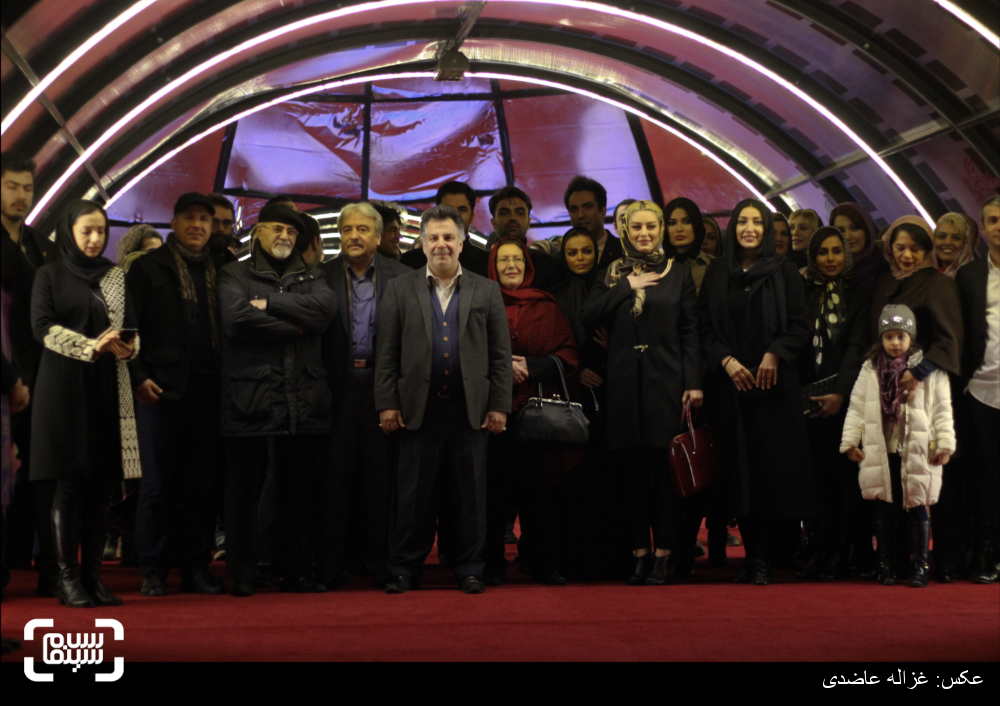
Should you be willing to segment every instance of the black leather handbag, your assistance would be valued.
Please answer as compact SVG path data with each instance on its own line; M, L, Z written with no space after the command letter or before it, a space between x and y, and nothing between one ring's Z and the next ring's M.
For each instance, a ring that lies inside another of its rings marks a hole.
M567 449L577 449L586 446L589 437L588 424L582 405L570 401L568 388L561 360L555 355L551 356L556 364L565 399L545 399L542 384L538 383L538 396L530 398L524 407L520 410L515 429L515 435L519 443L530 445Z
M820 409L822 409L822 404L812 400L811 397L819 397L832 394L836 391L836 383L838 376L833 375L806 385L801 388L802 396L802 404L803 412L811 416L817 414Z

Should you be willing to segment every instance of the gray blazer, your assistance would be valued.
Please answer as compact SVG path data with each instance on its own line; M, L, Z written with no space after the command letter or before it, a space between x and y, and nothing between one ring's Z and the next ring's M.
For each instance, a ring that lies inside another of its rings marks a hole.
M407 430L415 431L421 426L430 389L432 365L432 327L431 294L424 267L390 280L378 308L375 372L375 402L378 410L400 409ZM459 354L469 422L474 429L479 429L490 411L510 413L513 387L510 335L503 301L498 283L463 269L460 291L459 322Z

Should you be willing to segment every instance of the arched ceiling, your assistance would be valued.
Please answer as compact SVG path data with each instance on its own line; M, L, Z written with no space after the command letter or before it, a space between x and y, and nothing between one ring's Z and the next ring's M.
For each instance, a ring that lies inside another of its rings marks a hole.
M400 73L432 71L442 50L459 45L477 75L500 74L592 95L641 115L696 146L777 207L786 209L802 189L820 190L829 201L861 200L886 221L908 211L935 217L949 210L974 211L981 200L997 190L1000 159L1000 3L995 0L655 0L618 3L572 0L490 0L486 2L387 0L376 2L185 0L40 0L4 29L2 67L3 148L33 153L39 165L33 223L48 221L65 199L99 193L112 199L182 146L251 110L349 81Z

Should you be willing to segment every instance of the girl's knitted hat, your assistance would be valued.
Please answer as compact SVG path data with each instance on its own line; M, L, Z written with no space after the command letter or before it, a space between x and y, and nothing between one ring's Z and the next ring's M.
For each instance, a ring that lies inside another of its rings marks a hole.
M892 331L903 331L910 335L911 338L916 338L916 325L915 316L911 309L904 305L899 305L889 304L884 307L880 315L879 320L878 335L881 337L885 332Z

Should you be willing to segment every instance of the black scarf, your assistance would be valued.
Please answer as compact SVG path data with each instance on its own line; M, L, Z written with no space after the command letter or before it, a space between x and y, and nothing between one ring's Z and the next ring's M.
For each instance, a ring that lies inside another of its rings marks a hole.
M813 353L815 370L819 370L823 360L825 344L828 340L831 346L835 346L842 332L846 314L846 282L851 276L853 268L853 256L842 233L834 227L820 227L812 236L807 248L808 260L806 279L815 289L816 293L810 297L810 313L813 336ZM815 261L823 241L831 237L839 238L845 253L845 268L842 274L835 279L831 280L821 273Z
M665 253L668 258L675 258L678 263L683 263L690 259L696 259L701 253L701 248L705 240L706 230L700 209L691 199L679 197L670 201L663 210L665 223L665 227L668 233L664 240L663 247ZM675 209L683 209L691 220L695 237L693 243L682 253L674 248L669 239L669 226L666 225Z
M88 257L78 248L73 232L73 226L81 216L96 212L102 215L107 226L107 214L101 206L86 200L75 200L67 206L57 224L57 255L59 260L72 274L88 283L92 289L99 290L99 283L115 264L103 257L108 241L108 234L106 229L104 245L96 257Z
M571 238L586 237L592 241L595 257L594 266L587 273L580 275L573 272L569 267L565 258L565 246L561 252L561 262L563 273L560 284L552 290L559 307L574 333L578 346L582 348L587 336L580 319L580 313L584 304L587 300L598 276L597 241L592 234L581 229L573 232ZM563 246L570 239L564 237Z
M733 284L750 292L750 300L758 299L763 312L763 319L766 331L773 334L786 330L787 322L784 279L780 271L783 258L776 254L772 215L770 207L757 199L745 199L735 207L726 232L725 256ZM749 207L756 208L762 215L764 230L763 242L758 250L760 258L749 270L744 271L741 259L743 251L737 240L737 221L742 210Z
M187 263L204 266L207 303L211 327L213 349L217 354L220 349L220 341L219 310L217 298L217 286L216 269L208 246L196 254L184 246L172 232L168 237L166 244L170 251L176 264L180 281L180 292L184 309L185 319L189 325L195 323L198 307L197 290L189 271Z

